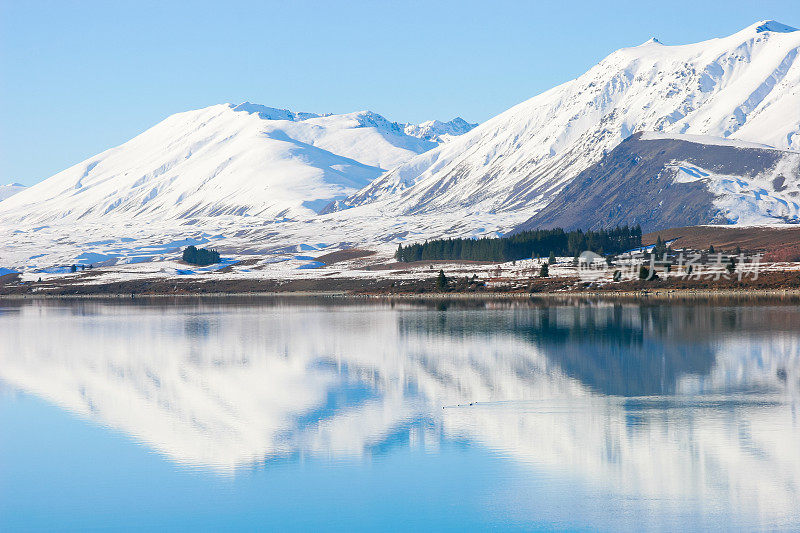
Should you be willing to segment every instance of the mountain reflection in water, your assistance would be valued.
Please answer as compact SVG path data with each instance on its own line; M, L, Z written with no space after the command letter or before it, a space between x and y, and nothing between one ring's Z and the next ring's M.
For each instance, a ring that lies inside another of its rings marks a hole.
M800 384L800 308L794 305L755 306L600 302L576 304L488 304L480 306L332 305L253 300L237 305L210 302L177 304L92 302L4 304L1 314L0 379L6 384L129 435L177 463L233 476L260 464L308 455L367 458L412 443L433 450L446 438L487 447L511 459L580 477L604 490L663 498L708 498L769 517L795 516L800 498L800 424L797 413Z

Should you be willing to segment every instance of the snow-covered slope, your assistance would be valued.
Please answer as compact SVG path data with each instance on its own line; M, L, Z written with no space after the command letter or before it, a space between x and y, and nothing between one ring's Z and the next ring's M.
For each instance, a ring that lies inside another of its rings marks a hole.
M341 115L321 115L291 112L248 103L236 106L225 104L173 115L121 146L108 150L59 173L4 202L0 210L0 219L9 224L42 223L121 219L173 220L229 214L279 218L312 215L333 199L342 198L366 185L385 171L437 145L429 133L407 134L408 125L394 123L372 112L359 112ZM461 124L446 123L453 129Z
M725 38L669 47L654 40L615 52L580 77L545 92L456 137L449 137L472 126L456 119L448 123L398 124L368 111L335 116L298 113L250 104L214 106L173 116L120 147L106 151L0 203L1 260L5 266L43 266L126 257L137 259L174 252L189 237L230 252L267 253L305 246L329 249L346 246L395 248L398 241L416 241L444 236L479 236L508 232L552 203L565 186L637 131L656 139L674 139L724 147L771 147L800 153L800 31L766 20ZM724 181L732 176L695 163L710 176L681 186L705 190L704 202L723 210L725 220L743 223L796 220L793 174L787 173L779 186L761 179L773 171L767 168L739 189ZM747 195L762 187L771 193L752 203Z
M399 166L344 202L345 206L356 206L382 200L386 213L459 213L475 216L486 213L525 211L529 216L546 205L564 185L634 132L645 131L708 136L759 143L782 149L800 150L800 31L773 21L762 21L730 36L689 45L666 46L655 40L614 52L583 75L516 106L463 135Z
M5 185L0 185L0 201L4 200L26 189L26 187L19 183L13 182Z
M405 133L420 138L437 142L446 142L475 128L478 124L470 124L460 117L458 117L448 122L444 122L437 120L427 121L417 125L413 124L406 125L404 129Z
M800 152L779 150L741 141L701 136L637 133L622 142L598 162L580 173L554 197L549 204L516 229L521 230L539 228L599 229L623 225L640 224L645 232L692 225L741 223L750 224L800 223Z

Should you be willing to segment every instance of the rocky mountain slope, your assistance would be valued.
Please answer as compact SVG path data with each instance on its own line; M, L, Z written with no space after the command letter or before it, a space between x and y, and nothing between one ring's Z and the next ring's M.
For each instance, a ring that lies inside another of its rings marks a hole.
M755 144L692 136L638 133L624 141L602 159L579 174L541 211L519 226L518 230L556 227L590 229L606 228L626 224L640 224L645 232L690 225L712 224L800 222L800 152L783 151Z

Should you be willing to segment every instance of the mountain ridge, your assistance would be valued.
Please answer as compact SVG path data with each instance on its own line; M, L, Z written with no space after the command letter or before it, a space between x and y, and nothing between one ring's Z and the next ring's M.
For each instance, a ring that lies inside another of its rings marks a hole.
M313 216L322 206L364 186L386 170L438 144L438 133L416 136L405 133L407 125L392 122L374 112L359 112L340 115L294 112L245 102L241 104L221 104L201 109L174 114L127 142L89 158L20 193L0 205L0 217L38 223L106 217L178 219L225 215L244 215L276 218ZM440 122L443 136L448 128L460 126Z
M173 115L130 141L86 160L0 203L0 235L6 242L7 261L22 264L45 262L51 256L63 263L77 256L85 261L118 260L126 256L149 257L189 242L249 253L283 253L289 250L353 247L396 248L397 243L452 236L473 237L502 235L536 216L571 211L587 214L597 196L604 197L603 181L585 174L587 194L558 204L584 172L606 159L630 137L643 148L629 153L642 168L614 158L607 164L620 165L606 185L628 183L627 201L636 209L662 200L671 206L670 224L680 226L692 221L731 222L743 224L795 221L799 177L789 162L800 149L800 32L773 21L760 21L729 36L686 45L666 45L656 41L614 51L580 76L524 101L475 128L464 120L406 125L367 111L337 115L296 112L249 103L220 105ZM746 163L749 151L763 154L764 160L747 168L718 168L690 159L699 143L710 159L723 152ZM694 195L657 196L659 172L675 191L694 191ZM784 165L777 187L767 178L768 160ZM596 220L586 214L586 223L625 223L630 219L609 216ZM649 147L660 144L673 155L667 160ZM647 195L635 189L638 183L647 183ZM611 205L601 198L598 205L611 212Z
M373 111L365 110L337 115L330 113L321 114L304 112L296 112L286 109L280 109L246 102L237 105L229 104L234 111L242 111L257 114L264 120L286 120L297 122L313 119L335 116L352 116L363 127L373 126L419 138L426 141L442 142L450 139L455 136L465 133L478 125L469 123L459 116L449 121L430 120L418 124L394 122Z
M573 177L596 161L633 133L643 131L702 135L743 140L791 150L800 149L800 121L795 110L800 108L800 33L775 21L760 21L732 35L687 45L665 45L652 43L615 51L581 76L542 93L510 109L455 140L404 163L339 204L344 208L384 201L387 210L408 214L464 209L493 212L540 208Z
M0 185L0 202L20 192L24 191L27 187L20 183L16 182L11 182L7 184Z

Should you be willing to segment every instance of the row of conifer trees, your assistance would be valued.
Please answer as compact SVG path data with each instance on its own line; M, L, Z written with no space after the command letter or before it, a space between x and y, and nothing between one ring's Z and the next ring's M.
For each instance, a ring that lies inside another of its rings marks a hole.
M587 250L602 254L615 254L641 247L642 228L638 225L633 227L625 226L608 230L586 231L579 230L567 231L560 228L545 230L532 230L517 233L507 237L471 239L467 238L439 239L404 246L400 244L395 254L396 259L403 262L444 259L490 261L504 261L519 260L534 257L545 257L552 253L558 256L575 256Z

